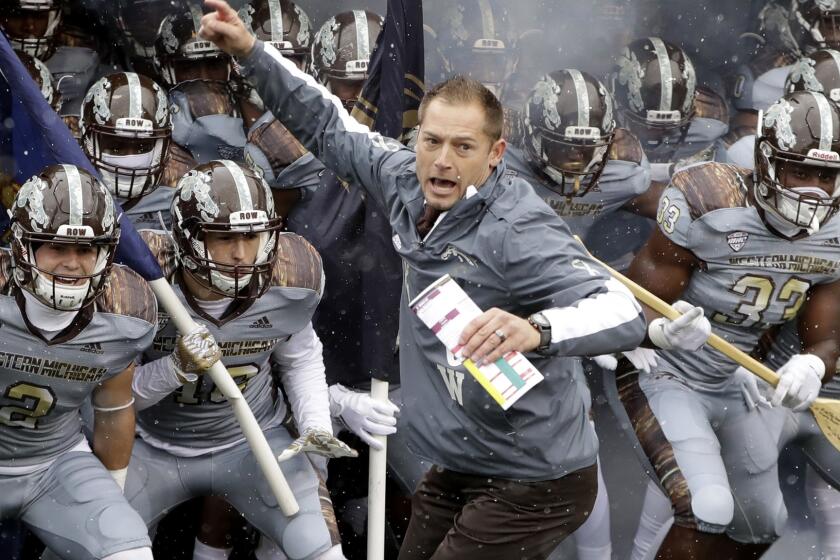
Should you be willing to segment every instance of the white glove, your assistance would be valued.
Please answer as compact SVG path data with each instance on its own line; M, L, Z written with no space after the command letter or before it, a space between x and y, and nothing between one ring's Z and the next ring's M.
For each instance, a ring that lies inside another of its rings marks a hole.
M777 372L780 379L771 400L773 406L783 405L797 412L805 410L815 401L821 388L821 382L825 372L825 365L821 358L812 354L798 354L791 357Z
M610 371L616 371L618 361L614 354L605 354L603 355L593 356L591 359L599 366L604 369Z
M623 356L627 358L636 369L650 373L657 362L655 350L639 347L633 350L622 352ZM617 368L618 361L615 355L611 354L593 356L591 359L602 368L614 372Z
M656 352L653 349L639 347L634 350L623 352L623 354L633 365L636 369L650 373L657 362Z
M770 408L771 404L764 395L758 383L759 378L743 367L739 366L733 374L733 383L737 384L740 388L742 396L749 410L754 410L759 407ZM766 385L762 380L762 385Z
M711 334L711 324L704 315L703 308L694 306L681 300L674 303L673 307L683 315L672 321L663 317L655 319L649 324L648 331L649 338L657 347L667 350L674 349L694 351L701 348Z
M346 426L372 448L381 451L382 445L372 436L377 435L386 436L396 433L396 416L399 412L399 408L390 401L382 402L375 400L367 393L353 391L339 384L329 386L330 404L330 412L335 417L340 417Z

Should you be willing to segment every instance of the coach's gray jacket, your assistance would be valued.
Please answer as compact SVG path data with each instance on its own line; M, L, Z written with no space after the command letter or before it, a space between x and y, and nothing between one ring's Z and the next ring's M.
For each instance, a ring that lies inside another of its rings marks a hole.
M527 480L553 479L594 463L598 442L586 414L579 360L568 356L595 355L635 348L645 335L645 321L634 298L579 248L566 226L524 181L507 172L503 162L471 198L460 200L422 241L415 225L424 208L424 199L415 172L415 153L397 142L372 133L349 116L337 100L269 46L258 42L253 53L242 62L246 75L270 110L311 151L342 178L359 185L387 211L393 231L393 242L404 263L404 287L400 323L400 362L404 404L401 421L414 451L438 465L464 473ZM552 322L552 357L528 356L546 379L505 412L461 366L451 365L444 347L407 306L409 301L443 274L450 274L483 310L496 306L522 317L545 309Z

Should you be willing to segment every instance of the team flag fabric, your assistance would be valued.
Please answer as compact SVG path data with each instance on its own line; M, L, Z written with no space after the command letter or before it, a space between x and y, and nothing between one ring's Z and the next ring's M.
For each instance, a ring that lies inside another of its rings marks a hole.
M48 104L4 35L0 34L0 171L5 181L14 180L17 184L21 184L47 166L54 164L71 164L85 169L98 177L98 173L86 157L61 118ZM156 260L119 205L115 203L121 226L121 234L115 261L128 266L149 281L163 276ZM0 213L0 228L4 231L9 227L9 218L4 208Z

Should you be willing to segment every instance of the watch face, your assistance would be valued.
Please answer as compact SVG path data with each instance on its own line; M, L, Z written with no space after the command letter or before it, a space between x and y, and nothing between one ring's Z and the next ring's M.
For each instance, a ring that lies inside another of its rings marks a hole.
M544 315L540 313L532 315L533 322L537 324L540 328L550 328L550 323Z

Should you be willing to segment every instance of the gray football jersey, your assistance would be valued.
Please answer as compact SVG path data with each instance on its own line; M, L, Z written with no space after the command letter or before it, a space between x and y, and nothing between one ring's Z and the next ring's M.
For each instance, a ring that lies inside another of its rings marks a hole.
M136 273L125 267L114 264L107 286L92 306L80 311L74 322L50 341L45 341L29 323L22 311L24 299L10 277L10 254L3 250L0 254L0 319L2 326L2 342L0 348L0 465L6 467L32 465L47 462L76 445L83 436L79 410L100 382L120 373L133 362L152 341L156 322L156 300L148 285Z
M681 299L703 307L716 333L746 352L751 352L767 329L795 318L812 286L840 280L840 255L837 250L837 240L840 235L840 220L829 220L817 234L793 242L769 233L750 199L751 172L727 164L707 163L688 168L674 175L671 185L661 196L658 216L659 228L672 242L692 252L703 263L693 273ZM725 384L737 365L708 345L697 351L658 351L661 370L675 373L700 389L715 390Z
M184 292L178 282L174 244L168 234L146 230L140 233L160 262L166 277L175 281L173 287L195 320L206 325L222 349L222 361L236 381L259 423L264 426L275 415L277 395L271 379L269 360L276 345L303 329L310 321L321 296L322 288L322 265L317 251L299 235L289 233L281 234L278 241L278 256L269 289L258 300L231 307L218 321L204 314ZM195 382L186 384L154 405L138 413L138 423L143 430L159 440L186 447L209 448L232 443L243 437L229 404L207 374ZM143 357L144 363L172 354L177 334L175 327L167 315L160 313L154 341Z
M597 183L582 196L568 197L560 195L549 187L553 182L550 178L533 167L523 150L515 148L507 148L505 158L508 168L529 183L540 197L565 221L574 234L584 238L592 226L599 217L615 212L634 198L646 191L650 184L648 164L637 139L629 132L623 129L617 129L615 139L611 147L607 162Z
M81 113L81 106L88 89L100 76L111 72L101 72L99 54L94 50L84 47L61 46L56 49L55 54L46 61L46 65L52 74L63 100L61 111L62 116L72 115L78 117Z
M116 198L117 202L123 207L124 212L131 220L137 230L145 229L162 230L168 231L171 226L171 215L170 208L175 189L171 187L161 185L142 197L134 204L127 208L125 199Z
M244 124L227 83L204 80L191 80L178 84L170 90L169 97L173 128L172 137L173 142L186 149L200 164L215 159L245 160L244 148L247 141L244 128Z

